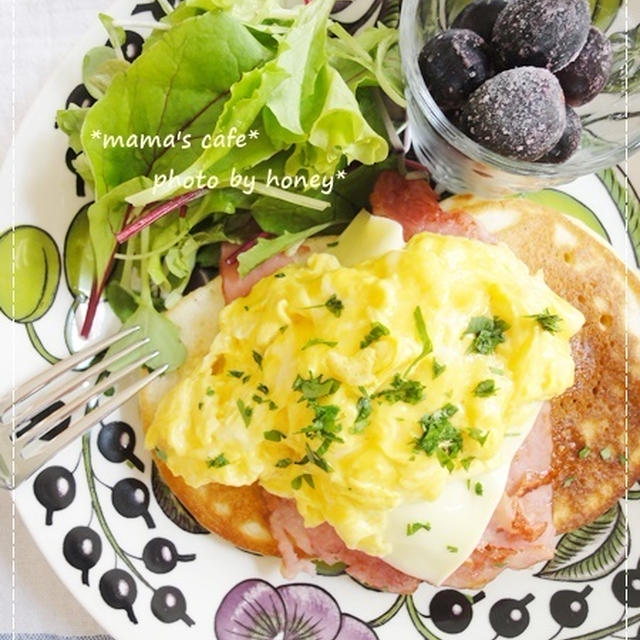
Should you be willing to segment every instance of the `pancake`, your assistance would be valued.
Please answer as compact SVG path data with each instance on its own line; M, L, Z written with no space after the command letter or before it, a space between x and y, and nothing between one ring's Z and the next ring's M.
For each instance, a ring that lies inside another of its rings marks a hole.
M624 266L607 245L581 224L529 201L515 198L501 201L486 201L464 196L452 198L440 204L447 211L462 210L474 215L498 240L507 243L534 273L542 268L549 286L583 312L588 321L572 343L576 369L576 385L552 402L553 443L554 524L560 534L592 521L612 505L640 475L640 290L640 280L635 272L627 274ZM213 483L196 489L187 485L156 458L160 472L172 491L203 526L241 548L269 555L278 555L276 543L269 530L265 493L257 484L245 487L230 487ZM221 282L219 278L185 297L166 314L179 328L188 353L187 360L178 371L165 376L146 388L139 397L142 422L145 429L150 425L158 402L175 383L194 368L206 353L218 329L218 315L224 304ZM319 251L331 238L305 242L313 250ZM629 338L625 340L625 298L629 305ZM624 454L627 434L629 456L626 462L619 457ZM628 367L625 360L625 347L629 350ZM626 298L625 276L629 279Z

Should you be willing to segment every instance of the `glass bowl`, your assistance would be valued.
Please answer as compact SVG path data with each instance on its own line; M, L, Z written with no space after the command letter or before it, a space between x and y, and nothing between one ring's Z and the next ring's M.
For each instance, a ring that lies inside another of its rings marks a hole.
M500 197L516 192L537 190L548 186L566 183L576 178L617 164L640 147L640 0L591 0L593 24L605 32L613 44L614 64L611 78L602 93L589 103L576 109L583 123L583 133L580 147L574 155L562 164L535 163L507 158L485 148L472 140L451 123L434 101L423 80L418 64L418 57L425 41L448 26L471 0L403 0L400 21L400 45L406 85L407 107L411 139L419 161L428 168L438 184L455 193L470 192L483 197Z

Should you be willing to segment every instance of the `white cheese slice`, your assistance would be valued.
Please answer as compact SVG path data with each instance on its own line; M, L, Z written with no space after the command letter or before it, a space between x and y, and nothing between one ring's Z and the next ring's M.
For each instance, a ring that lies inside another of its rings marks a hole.
M514 456L533 426L542 405L534 402L526 420L520 425L515 425L504 440L500 456L491 470L474 471L475 462L468 471L454 472L439 497L434 501L407 503L395 508L388 516L384 539L393 549L384 559L387 563L401 571L438 586L469 557L478 544L506 488L510 466ZM407 526L415 523L428 523L431 530L419 529L411 535L407 535ZM476 495L475 483L482 483L482 495Z

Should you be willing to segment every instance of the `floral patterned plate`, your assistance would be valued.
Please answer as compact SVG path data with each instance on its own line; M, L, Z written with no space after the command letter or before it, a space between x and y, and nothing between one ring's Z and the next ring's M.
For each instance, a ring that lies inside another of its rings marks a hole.
M559 538L554 559L528 571L506 572L480 592L461 592L422 585L413 596L398 596L369 590L335 568L319 566L316 576L302 576L292 584L280 577L278 560L246 554L203 530L163 484L142 444L136 406L131 404L73 444L15 493L19 511L41 550L72 594L118 640L154 639L216 640L414 640L519 638L523 640L596 640L600 638L640 638L640 489L635 489L594 523ZM14 164L6 163L0 176L0 189L8 212L15 197L16 227L0 236L0 264L15 258L16 297L11 297L11 280L6 273L0 284L0 352L15 355L15 381L21 381L81 346L76 327L88 295L91 254L87 240L86 204L90 201L80 178L70 169L73 152L67 148L65 136L54 130L55 109L70 103L87 106L92 100L79 80L83 52L105 39L97 25L44 87L17 136ZM634 189L629 189L628 224L625 228L624 174L616 168L579 180L562 190L549 190L528 196L580 218L604 237L631 266L640 263L640 206ZM349 21L397 20L398 2L377 0L353 1ZM131 0L122 0L111 13L121 18L136 13L149 19L163 15L157 2L134 5ZM144 33L129 32L125 53L130 60L139 53ZM100 308L97 334L112 331L117 324L106 308Z

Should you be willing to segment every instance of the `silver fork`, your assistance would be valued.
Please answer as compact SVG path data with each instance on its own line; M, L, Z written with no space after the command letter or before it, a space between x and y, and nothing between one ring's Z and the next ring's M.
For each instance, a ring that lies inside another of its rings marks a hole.
M45 371L0 397L0 488L13 489L28 478L60 450L91 427L106 417L166 371L167 365L162 366L118 391L107 401L94 407L82 417L74 421L73 414L150 360L158 355L157 351L146 353L84 391L83 387L93 378L106 372L121 359L133 353L150 341L145 337L104 358L96 364L65 379L65 374L84 362L140 329L136 326L104 339L62 360ZM34 424L34 420L62 398L67 398L62 406ZM69 418L71 423L49 440L41 439Z

